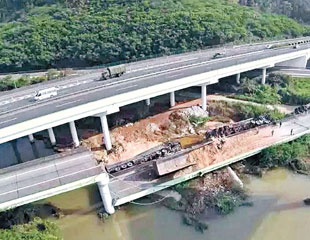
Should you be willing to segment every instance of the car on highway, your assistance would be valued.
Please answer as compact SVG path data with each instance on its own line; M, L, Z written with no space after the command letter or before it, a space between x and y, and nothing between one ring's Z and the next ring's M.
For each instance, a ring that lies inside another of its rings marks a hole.
M273 47L273 45L271 44L269 44L265 47L268 49L272 49Z
M213 55L212 59L215 59L225 57L225 54L227 53L222 52L218 52Z
M59 90L55 87L50 88L44 89L42 90L36 91L36 93L34 97L34 98L36 101L45 99L55 96L57 96L57 90Z

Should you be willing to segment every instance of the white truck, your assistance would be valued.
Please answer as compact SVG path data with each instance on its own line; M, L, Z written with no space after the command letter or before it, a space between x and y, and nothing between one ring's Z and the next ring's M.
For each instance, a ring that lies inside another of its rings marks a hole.
M45 99L55 96L57 96L57 90L59 90L55 87L50 88L44 89L42 90L36 91L36 93L34 97L34 98L36 101Z

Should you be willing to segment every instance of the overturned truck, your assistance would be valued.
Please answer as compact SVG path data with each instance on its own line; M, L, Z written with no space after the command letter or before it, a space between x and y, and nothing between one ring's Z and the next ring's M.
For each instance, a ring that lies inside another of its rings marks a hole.
M177 141L172 141L163 144L157 147L143 153L132 159L131 159L106 166L106 168L107 172L111 174L120 172L121 171L140 165L140 164L156 160L167 157L167 156L172 155L180 151L181 151L181 144Z
M223 126L213 129L208 130L206 133L206 140L210 140L213 137L229 137L243 132L254 128L264 126L273 123L272 119L268 116L257 116L259 117L248 119L232 124Z

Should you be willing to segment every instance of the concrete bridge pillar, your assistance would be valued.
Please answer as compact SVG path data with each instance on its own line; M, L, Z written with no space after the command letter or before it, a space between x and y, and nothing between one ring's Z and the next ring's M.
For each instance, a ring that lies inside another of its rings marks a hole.
M34 143L34 138L33 134L29 134L28 137L31 144Z
M107 173L104 173L100 175L99 174L97 184L102 200L105 210L108 214L113 214L115 211L112 201L112 197L110 192L108 184L109 182L109 177Z
M262 71L262 79L261 84L263 84L263 86L266 82L267 70L267 68L263 68Z
M170 106L173 107L174 107L176 103L175 100L175 92L173 91L174 92L170 92Z
M202 104L202 108L205 112L207 109L207 85L205 84L201 86L201 94Z
M112 149L112 145L110 136L108 124L106 115L104 115L100 116L100 117L102 128L102 130L104 135L104 139L105 145L107 150L111 150Z
M239 72L236 76L236 83L239 84L240 84L240 82L241 74Z
M52 128L48 128L48 133L50 140L50 141L52 145L52 146L56 145L56 140L54 132Z
M78 147L80 144L78 137L77 131L76 128L75 123L76 122L73 121L69 122L70 129L73 141L75 147Z
M147 106L150 106L150 98L149 98L145 100Z

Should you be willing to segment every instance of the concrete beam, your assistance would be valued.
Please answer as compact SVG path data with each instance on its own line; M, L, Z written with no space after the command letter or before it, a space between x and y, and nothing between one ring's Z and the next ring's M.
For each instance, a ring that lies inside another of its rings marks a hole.
M201 96L202 104L202 108L205 112L207 109L207 85L205 84L201 86Z
M48 133L50 140L50 141L52 145L52 146L56 145L56 140L54 132L52 128L48 128Z
M76 128L75 123L74 121L70 122L69 121L70 131L72 136L73 142L75 147L78 147L80 144Z
M147 106L150 106L151 102L150 103L150 98L149 98L145 100Z
M170 106L173 107L176 105L175 98L175 92L173 91L174 92L170 92Z
M34 138L33 134L29 134L28 136L30 143L34 143Z
M85 178L72 183L67 184L56 187L30 195L28 195L24 197L20 197L14 200L9 201L2 203L0 203L0 211L4 211L10 209L23 205L33 202L37 201L63 193L67 192L87 186L93 184L97 182L97 177L99 176L94 176L86 178Z
M111 150L112 149L112 145L110 136L108 124L106 115L104 115L100 116L100 117L102 128L102 130L104 135L104 139L105 145L107 150Z

